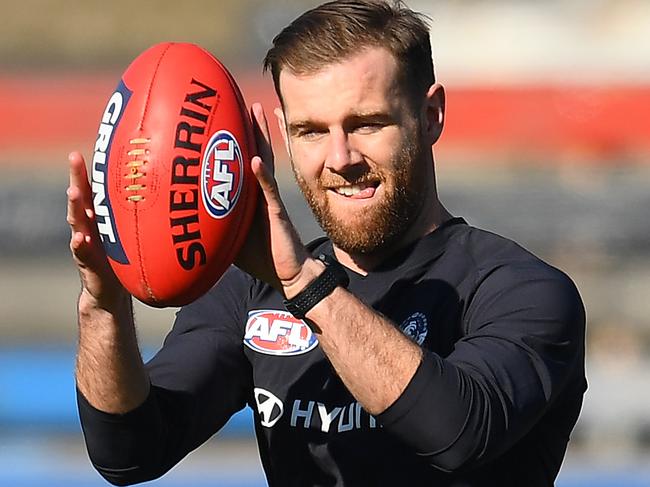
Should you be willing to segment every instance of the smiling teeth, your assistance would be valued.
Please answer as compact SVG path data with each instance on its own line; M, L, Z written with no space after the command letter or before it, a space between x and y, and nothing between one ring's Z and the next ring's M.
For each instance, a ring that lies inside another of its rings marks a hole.
M360 192L368 186L365 185L354 185L350 186L347 186L335 188L336 193L346 196L352 196L359 193Z

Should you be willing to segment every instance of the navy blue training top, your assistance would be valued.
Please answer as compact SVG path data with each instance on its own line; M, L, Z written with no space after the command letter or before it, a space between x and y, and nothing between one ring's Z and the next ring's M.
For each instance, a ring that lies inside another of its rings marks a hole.
M571 431L577 420L586 386L584 370L585 313L579 294L569 277L509 240L468 225L457 217L396 254L365 276L349 271L349 292L388 318L424 349L424 359L402 395L382 414L372 418L344 386L318 345L318 336L284 309L281 295L233 266L213 289L197 301L181 309L161 350L147 365L153 387L145 404L122 416L97 411L79 394L80 417L90 457L97 470L110 482L121 485L157 478L220 429L233 414L247 405L253 408L260 456L270 486L501 486L552 486L564 456ZM312 253L332 253L331 242L323 238L311 244Z

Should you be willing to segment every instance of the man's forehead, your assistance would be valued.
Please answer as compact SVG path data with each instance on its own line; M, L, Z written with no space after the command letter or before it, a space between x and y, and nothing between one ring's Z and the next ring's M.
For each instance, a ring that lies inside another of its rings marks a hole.
M309 79L324 73L351 66L364 67L372 67L378 69L382 68L388 70L396 71L398 63L395 57L391 51L385 47L379 46L365 46L352 53L347 54L327 62L325 61L316 69L309 67L304 68L300 66L284 65L280 71L280 80L284 77L289 77L301 79Z
M397 91L398 85L398 67L394 56L387 50L383 48L366 48L360 52L325 65L317 71L303 72L297 72L288 67L281 69L279 77L279 86L284 109L297 109L306 105L325 104L332 98L346 98L351 100L362 99L368 102L381 102L384 95Z

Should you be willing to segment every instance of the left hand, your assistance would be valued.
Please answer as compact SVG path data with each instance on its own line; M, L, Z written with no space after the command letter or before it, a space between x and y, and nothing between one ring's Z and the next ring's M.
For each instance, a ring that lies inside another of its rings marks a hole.
M251 168L261 188L263 197L260 201L251 229L235 262L238 267L257 278L263 280L288 296L295 294L288 290L294 288L299 290L307 284L302 282L304 264L310 260L310 254L302 243L281 199L277 182L274 176L274 159L267 119L260 103L254 103L251 109L253 124L258 152L251 160ZM307 279L312 280L310 276L303 276Z

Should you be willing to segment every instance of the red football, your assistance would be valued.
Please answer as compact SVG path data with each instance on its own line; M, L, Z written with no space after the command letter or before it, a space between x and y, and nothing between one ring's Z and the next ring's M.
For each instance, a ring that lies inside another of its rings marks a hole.
M204 293L214 284L233 261L247 234L256 206L258 187L250 168L250 160L255 151L251 122L242 96L232 76L214 56L196 45L179 43L164 43L152 47L137 57L126 71L103 112L92 162L92 182L93 200L99 232L111 265L120 281L133 296L152 306L179 306L189 303Z

